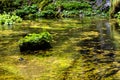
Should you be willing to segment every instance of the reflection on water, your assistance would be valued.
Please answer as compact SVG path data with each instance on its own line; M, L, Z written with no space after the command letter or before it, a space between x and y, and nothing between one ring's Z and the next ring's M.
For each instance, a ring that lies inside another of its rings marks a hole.
M113 35L111 35L112 31L111 32L111 27L108 21L103 21L105 22L100 22L97 24L97 28L100 34L100 39L101 49L111 50L115 48L112 40L113 39Z
M69 19L47 20L43 19L34 21L24 21L23 23L14 25L5 26L0 26L0 70L0 79L4 80L8 80L8 78L12 80L31 80L29 79L35 80L37 79L40 80L82 80L80 79L87 80L119 80L120 78L120 63L120 56L119 52L120 46L119 47L120 40L120 36L119 38L120 32L119 25L116 26L106 19L86 18L81 21L80 19ZM47 51L38 51L32 52L36 55L23 55L20 53L18 45L18 40L26 35L30 33L38 33L42 31L44 29L45 29L50 32L53 36L53 40L54 39L52 43L53 47L51 50ZM18 61L21 57L21 55L24 60L22 61Z

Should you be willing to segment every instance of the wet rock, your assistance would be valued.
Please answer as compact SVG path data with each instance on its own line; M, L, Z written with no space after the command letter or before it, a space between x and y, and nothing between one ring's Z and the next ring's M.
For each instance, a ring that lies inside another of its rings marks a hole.
M103 56L115 57L114 56L116 55L113 53L108 53Z
M51 47L50 43L47 42L43 40L43 41L40 42L42 43L32 43L26 42L28 43L24 43L18 47L20 47L20 50L21 52L30 50L31 51L39 50L43 50L51 48Z
M95 70L95 68L92 68L87 70L84 72L89 72Z
M110 58L103 58L101 59L100 59L99 63L110 63L114 61L114 59Z
M104 51L102 50L95 50L93 51L99 54L104 53Z
M25 59L21 57L17 60L22 61Z
M97 59L97 58L93 60L95 62L93 63L97 63L101 60L99 59Z
M110 44L102 44L101 47L102 49L107 50L113 50L114 49L112 43Z
M88 62L92 62L92 60L88 59L87 60L83 61L87 63Z
M118 68L113 68L115 69L107 70L107 71L105 75L104 76L104 77L108 77L113 75L117 73L119 70Z
M102 49L101 48L101 46L99 45L97 45L93 48L96 50Z
M109 11L110 6L111 4L109 0L108 2L106 2L102 8L102 11L107 11L105 12Z
M117 56L115 59L116 62L120 63L120 56Z
M90 50L80 50L80 53L83 54L89 54L90 52Z

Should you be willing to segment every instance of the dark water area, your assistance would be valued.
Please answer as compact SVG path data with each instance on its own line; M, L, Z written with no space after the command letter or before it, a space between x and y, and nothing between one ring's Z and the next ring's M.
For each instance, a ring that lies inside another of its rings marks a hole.
M120 49L120 45L119 47L120 41L120 28L119 24L112 20L110 20L102 18L98 19L99 18L85 18L81 20L82 19L71 19L67 18L65 19L55 19L51 20L41 19L33 21L31 21L27 20L13 26L8 26L4 25L0 26L0 80L56 80L108 80L119 80L120 78L120 53L119 55ZM32 55L33 54L24 55L20 52L18 44L19 39L23 38L24 36L29 34L30 33L38 33L45 30L48 31L52 34L53 38L52 44L53 48L47 51L40 51L30 52L34 54Z

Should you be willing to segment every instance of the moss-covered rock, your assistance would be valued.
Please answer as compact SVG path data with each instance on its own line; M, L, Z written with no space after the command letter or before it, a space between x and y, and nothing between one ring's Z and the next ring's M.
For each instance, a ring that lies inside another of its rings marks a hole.
M20 50L21 52L31 50L29 51L42 50L48 49L52 47L50 43L52 40L51 34L47 32L43 32L39 34L32 33L34 34L30 34L26 36L22 39L19 40L19 44Z

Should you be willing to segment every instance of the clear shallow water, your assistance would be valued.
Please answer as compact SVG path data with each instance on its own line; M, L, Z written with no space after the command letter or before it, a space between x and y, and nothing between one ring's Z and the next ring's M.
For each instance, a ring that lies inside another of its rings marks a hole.
M23 23L17 24L14 26L1 26L0 29L0 79L3 80L56 80L86 80L119 80L120 78L120 63L119 65L120 60L120 56L119 52L120 48L119 43L120 36L119 35L119 26L116 26L114 22L106 19L90 18L86 18L82 20L80 19L57 19L49 20L43 19L31 21L23 21ZM46 30L48 31L52 34L53 38L52 44L53 48L47 51L40 51L30 52L34 54L27 55L24 55L20 53L19 49L18 44L19 39L30 33L38 33L42 31ZM19 61L19 60L22 56L23 60L24 61Z

